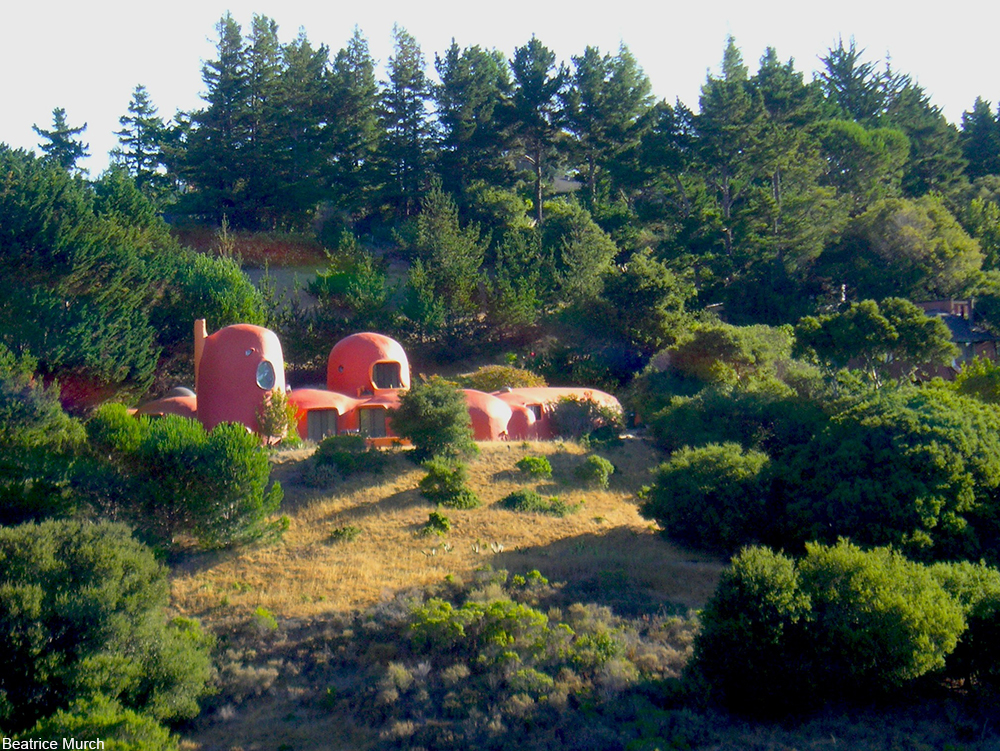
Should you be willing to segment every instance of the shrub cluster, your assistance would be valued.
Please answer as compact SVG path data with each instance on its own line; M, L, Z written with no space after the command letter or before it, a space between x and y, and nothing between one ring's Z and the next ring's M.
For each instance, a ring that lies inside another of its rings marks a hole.
M579 509L579 505L568 504L557 497L544 497L532 489L520 489L512 492L499 501L502 507L513 511L545 514L562 517L575 512Z
M19 731L66 709L41 727L76 724L79 713L93 721L108 713L131 723L129 710L140 712L158 721L194 717L211 671L209 656L210 642L196 622L180 618L169 623L164 612L170 595L165 571L148 548L135 540L123 524L52 521L0 529L0 722L7 731ZM75 702L98 698L100 707L81 707Z
M422 495L433 503L451 508L464 509L477 508L480 504L480 500L468 485L468 471L465 464L436 458L425 461L423 465L428 474L417 484Z
M631 741L636 748L665 747L670 724L664 709L653 705L663 699L650 682L678 678L691 647L693 623L676 617L650 616L637 622L622 620L605 607L575 603L562 608L548 606L559 593L538 571L511 577L506 572L482 569L466 584L454 580L426 594L410 592L360 615L347 650L374 679L359 682L355 688L339 692L344 710L379 729L382 741L387 747L455 749L588 748L600 738L602 748L622 748Z
M78 485L100 511L129 521L143 538L157 545L170 546L180 534L193 536L204 547L225 547L257 539L273 528L267 518L278 509L283 494L277 482L268 488L270 465L267 453L260 447L258 438L237 423L224 423L208 432L195 420L171 415L156 419L130 416L123 405L108 404L99 409L86 427L94 454L78 476Z
M354 435L331 435L323 439L317 447L314 457L314 463L318 466L334 466L342 477L363 473L375 474L383 472L388 461L386 455L376 448L368 446L364 436Z
M576 468L575 473L578 479L585 484L605 489L609 487L610 477L615 471L614 465L608 460L595 454L588 456L583 463Z
M490 393L506 388L543 387L547 385L545 378L529 370L508 365L486 365L472 373L460 376L458 380L462 387Z
M516 468L526 475L545 477L549 477L553 474L551 464L547 458L543 456L525 456L515 464Z
M552 426L556 435L566 438L580 438L603 428L616 434L620 431L624 424L621 411L600 404L592 399L566 396L559 399L552 408L551 417Z
M702 614L702 628L696 643L692 672L706 681L715 696L733 708L767 715L812 708L827 700L854 700L886 695L907 686L919 677L948 670L954 677L996 677L993 640L984 639L985 629L997 627L1000 608L1000 572L969 564L940 564L929 566L910 561L890 548L862 549L844 540L832 546L808 544L805 557L797 561L762 547L749 547L736 556Z

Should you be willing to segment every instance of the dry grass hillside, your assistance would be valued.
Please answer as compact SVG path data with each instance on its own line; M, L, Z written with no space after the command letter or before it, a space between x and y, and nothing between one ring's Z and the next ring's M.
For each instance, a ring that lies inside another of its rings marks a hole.
M195 556L174 570L173 599L178 611L207 621L244 616L262 607L281 619L298 619L365 608L401 590L438 582L451 573L460 576L486 564L516 572L537 569L554 581L563 581L583 599L598 599L626 611L655 610L664 605L680 608L700 607L714 588L722 561L671 546L638 514L635 493L648 479L660 456L643 442L633 440L602 453L617 466L608 490L583 487L572 473L587 455L584 449L573 443L482 443L480 456L470 463L470 484L482 500L482 507L470 510L439 509L452 521L451 531L441 536L420 533L434 508L416 490L423 471L399 453L382 475L360 475L319 488L303 485L311 451L305 449L276 455L273 477L282 483L290 526L279 543L232 552ZM582 507L563 518L509 511L496 505L507 493L524 486ZM528 454L548 456L554 475L540 481L526 478L513 465ZM338 538L336 529L356 527L354 539Z

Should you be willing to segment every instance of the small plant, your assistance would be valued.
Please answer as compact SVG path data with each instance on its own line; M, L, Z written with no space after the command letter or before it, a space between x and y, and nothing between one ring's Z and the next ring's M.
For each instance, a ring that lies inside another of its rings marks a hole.
M477 508L481 501L467 485L468 474L466 465L460 462L453 462L438 458L434 458L423 464L428 473L418 484L421 494L432 503L452 508L466 509Z
M330 542L349 542L355 539L362 531L360 527L353 525L345 525L332 530L329 536Z
M443 535L447 533L451 530L451 522L449 518L443 514L435 511L430 513L427 521L422 529L422 534L428 535L430 534Z
M590 455L575 471L576 476L585 484L602 488L607 489L609 485L609 478L614 472L614 465L606 459L597 455Z
M545 477L551 477L552 473L552 468L548 459L543 456L525 456L517 462L515 466L525 475Z
M530 489L519 489L507 495L500 502L500 506L513 511L545 514L562 517L578 510L581 504L571 505L556 497L545 498L535 491Z
M265 445L274 445L281 443L287 447L300 445L302 441L298 433L299 412L297 407L289 401L287 394L281 389L275 389L266 395L262 404L257 413L258 433Z
M314 455L314 461L317 467L332 466L344 477L360 473L379 473L383 471L388 459L379 449L369 446L361 435L333 435L325 438L321 441Z
M253 626L260 634L277 631L278 627L278 622L272 613L268 610L262 607L258 607L255 611L252 620Z

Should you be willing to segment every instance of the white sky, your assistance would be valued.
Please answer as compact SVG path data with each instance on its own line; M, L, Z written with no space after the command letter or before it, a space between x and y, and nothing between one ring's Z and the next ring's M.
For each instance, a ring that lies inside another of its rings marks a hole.
M936 7L923 11L920 5L856 0L818 4L785 0L686 2L619 0L604 3L515 0L476 4L451 0L369 0L350 5L332 0L177 0L168 3L122 0L5 1L0 20L0 142L37 151L38 138L30 126L50 127L53 107L65 107L70 125L89 124L83 139L90 143L91 158L84 164L95 177L103 168L136 83L145 85L162 117L201 107L201 64L214 57L217 21L228 9L247 32L254 12L276 20L282 42L289 42L304 28L314 46L325 43L334 53L348 41L356 24L368 39L372 54L381 65L392 54L392 23L403 25L421 45L432 76L434 54L444 52L453 36L461 47L475 45L499 49L509 57L534 34L566 63L590 44L612 53L624 41L650 78L656 98L681 101L697 110L699 91L708 71L718 72L726 35L733 34L752 73L766 46L774 46L783 62L792 57L808 81L820 65L819 58L839 39L854 36L868 59L881 60L890 55L894 70L911 74L956 125L978 95L996 104L1000 94L996 49L1000 3Z

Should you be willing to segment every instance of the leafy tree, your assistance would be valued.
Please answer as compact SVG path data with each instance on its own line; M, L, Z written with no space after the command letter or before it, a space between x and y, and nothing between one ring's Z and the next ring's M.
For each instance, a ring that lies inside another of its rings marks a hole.
M46 140L40 146L45 158L67 172L72 173L79 172L76 164L79 160L88 156L89 144L85 144L77 138L86 130L87 124L77 127L69 126L66 119L66 112L64 108L56 107L53 111L53 130L40 129L36 124L32 126L37 135Z
M796 344L799 351L812 353L822 362L833 368L858 367L877 387L888 377L908 378L921 367L947 363L959 353L952 341L950 331L940 319L926 315L922 310L906 299L888 297L879 304L872 300L853 303L844 311L815 317L805 317L795 326Z
M770 327L762 325L740 327L717 322L695 325L683 339L665 351L670 369L682 378L691 379L702 384L726 384L747 383L751 380L773 376L781 362L790 359L792 342L791 332L788 327Z
M903 131L891 128L867 128L853 121L841 120L828 120L817 125L814 130L827 166L823 183L836 189L839 195L847 202L851 216L858 215L882 199L900 195L904 171L910 152L911 144Z
M552 154L562 115L558 95L565 85L569 74L562 64L555 66L556 54L547 48L533 35L528 43L515 49L513 58L510 62L514 80L514 88L511 103L514 130L534 175L533 197L536 223L541 226L543 219L543 178L546 174L547 163Z
M0 597L0 716L6 729L19 731L79 701L104 697L159 720L183 719L196 715L211 672L207 640L194 620L168 622L164 612L169 595L165 569L156 561L151 551L132 538L129 529L120 524L53 521L0 529L0 560L4 574Z
M392 431L401 437L410 440L413 445L413 459L419 462L433 457L452 458L472 455L478 452L473 436L467 403L463 392L449 382L438 376L432 376L428 380L415 384L412 389L401 396L399 408L391 414Z
M843 540L832 547L809 543L805 557L797 562L766 548L750 547L738 554L702 613L702 629L695 643L694 671L708 683L713 693L732 708L766 716L781 715L793 710L812 709L829 700L840 701L891 694L924 675L941 669L965 628L961 606L939 584L927 567L909 561L888 547L866 551Z
M179 535L192 535L205 547L228 547L256 539L269 531L268 517L277 510L283 494L278 483L268 488L270 465L259 438L237 423L225 423L207 433L197 421L172 415L155 420L128 415L123 406L108 404L99 409L86 428L95 453L89 476L84 479L93 504L103 512L130 520L142 536L163 547L175 544Z
M770 457L760 451L746 450L734 443L708 445L698 448L684 448L672 455L668 462L661 465L640 509L643 516L659 523L666 537L689 546L733 553L759 536L764 536L769 525L768 501L769 485L765 476Z
M977 557L987 554L997 531L993 498L1000 468L999 415L994 407L940 388L901 387L881 390L838 413L811 440L789 452L776 469L787 531L783 540L832 542L842 535L864 545L892 545L913 555L936 558Z
M580 304L592 303L602 292L605 278L613 270L613 263L619 251L613 240L594 222L589 212L574 201L557 200L547 204L548 218L542 233L543 247L551 252L554 262L555 284L559 301Z
M983 257L979 243L969 236L946 207L940 197L929 195L915 200L887 199L878 202L848 224L839 243L833 247L822 261L835 281L846 284L849 291L858 297L879 300L893 295L917 300L957 297L968 291L978 279Z

